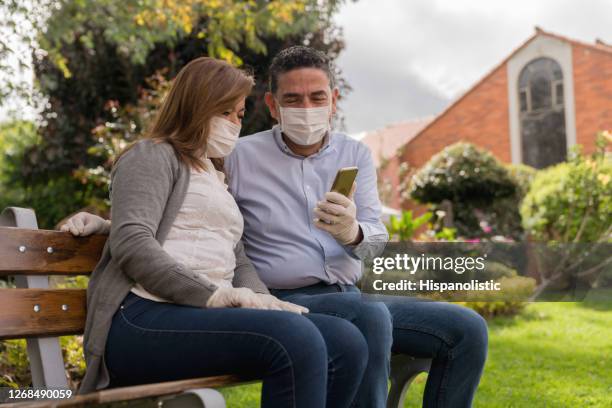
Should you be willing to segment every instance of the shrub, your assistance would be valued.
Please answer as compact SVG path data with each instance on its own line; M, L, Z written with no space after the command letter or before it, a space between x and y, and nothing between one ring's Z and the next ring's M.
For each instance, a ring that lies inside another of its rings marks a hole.
M507 167L500 163L491 153L467 143L460 142L449 146L433 157L413 176L410 189L411 197L421 203L433 204L439 209L443 209L446 202L451 204L453 225L460 236L475 238L502 235L518 239L523 235L518 207L526 188L535 170L527 166L517 166Z
M34 146L40 143L40 138L37 133L38 131L34 123L25 121L13 121L0 126L0 148L3 154L0 160L0 210L8 206L18 206L36 209L38 223L40 228L53 228L57 221L74 211L89 205L93 207L97 207L96 203L104 200L95 198L101 195L96 185L83 183L69 173L54 176L42 181L23 177L24 158L27 152Z
M17 340L8 340L0 342L0 372L2 373L0 377L0 387L22 388L32 386L32 380L26 348L26 339L19 339ZM64 336L60 338L60 344L65 365L65 368L70 388L76 390L85 373L86 366L83 354L82 336Z
M413 176L411 190L411 197L422 203L439 203L446 199L456 202L462 200L471 202L475 204L487 205L496 198L510 196L515 190L515 185L504 168L493 155L470 144L461 142L447 147L441 152L433 156L428 163Z
M31 378L26 350L26 340L20 339L18 340L8 340L0 342L0 373L2 373L0 377L0 386L14 388L31 386Z
M527 301L534 291L536 286L536 282L533 278L518 276L505 276L495 280L503 286L503 295L498 295L485 292L476 291L460 292L449 292L442 294L432 292L422 297L434 300L450 301L471 308L485 318L490 318L498 316L509 316L517 314L525 308Z
M521 206L521 212L524 227L537 241L572 242L595 242L612 239L612 157L606 153L604 139L600 136L597 151L591 155L583 155L578 147L572 153L568 162L562 163L540 171L533 181L532 185Z
M536 169L530 166L523 164L513 164L506 164L505 166L511 178L514 180L517 187L517 192L522 199L525 196L529 190L534 178L537 173Z
M410 209L409 211L403 211L401 217L395 217L395 215L390 215L389 222L386 226L391 240L396 238L400 241L408 241L412 240L416 232L421 226L426 224L432 216L432 213L427 212L417 217L414 217L413 213Z

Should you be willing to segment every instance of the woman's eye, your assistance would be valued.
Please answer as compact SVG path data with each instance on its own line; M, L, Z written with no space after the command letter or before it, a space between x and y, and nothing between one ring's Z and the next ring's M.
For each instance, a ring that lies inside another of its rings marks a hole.
M228 116L232 113L230 112L223 112L224 117L225 116Z

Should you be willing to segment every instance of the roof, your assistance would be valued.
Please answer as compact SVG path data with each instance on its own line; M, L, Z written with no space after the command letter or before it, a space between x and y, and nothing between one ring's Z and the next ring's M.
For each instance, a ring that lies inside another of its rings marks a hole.
M373 155L374 163L377 168L380 165L382 160L388 159L395 155L397 149L409 142L414 137L428 124L433 120L433 117L428 117L409 120L389 125L384 128L366 133L360 140L369 147Z
M419 132L404 143L407 143L417 138L426 130L446 115L461 101L473 92L490 77L501 67L505 65L513 56L539 36L545 36L549 37L578 46L585 47L591 50L601 52L612 55L612 47L598 38L594 44L592 44L576 40L546 31L537 26L535 26L535 33L513 51L503 60L487 73L468 90L455 100L452 103L425 126L418 131Z

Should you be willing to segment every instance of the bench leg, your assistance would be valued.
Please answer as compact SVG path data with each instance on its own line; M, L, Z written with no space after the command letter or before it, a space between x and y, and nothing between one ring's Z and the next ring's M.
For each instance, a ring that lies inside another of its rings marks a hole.
M420 359L400 354L392 355L391 362L391 386L388 397L387 404L387 408L403 408L406 393L411 383L418 374L428 372L430 367L431 359Z
M180 394L159 399L158 406L160 408L226 408L226 406L224 398L220 392L214 389L204 388L200 389L195 389L186 391Z

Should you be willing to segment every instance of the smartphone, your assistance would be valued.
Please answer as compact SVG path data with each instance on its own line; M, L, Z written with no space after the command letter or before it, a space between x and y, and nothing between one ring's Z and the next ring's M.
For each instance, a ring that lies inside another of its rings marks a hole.
M343 195L348 197L358 172L358 167L345 167L338 170L330 191L337 192Z

